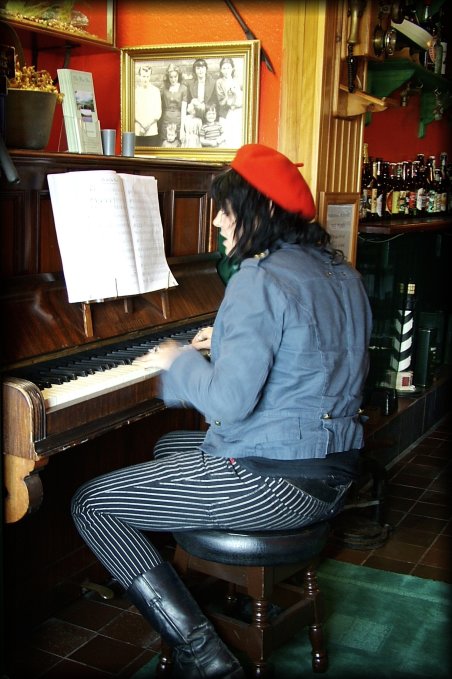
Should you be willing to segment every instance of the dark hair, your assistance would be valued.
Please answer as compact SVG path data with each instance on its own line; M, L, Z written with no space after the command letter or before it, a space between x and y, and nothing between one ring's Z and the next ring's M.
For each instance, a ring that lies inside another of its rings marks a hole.
M205 59L199 58L200 59L196 59L192 67L194 73L196 68L197 67L204 67L207 69L209 68Z
M182 81L182 72L179 66L172 63L171 62L166 69L163 79L165 86L168 87L170 86L170 79L169 77L171 72L176 72L178 77L178 82L181 83Z
M223 65L223 64L228 63L232 68L232 75L234 78L235 74L235 65L233 59L229 57L223 57L220 62L219 66L220 72Z
M227 214L233 213L236 218L235 235L236 243L228 256L238 263L247 258L269 250L278 249L278 241L321 247L331 253L333 261L342 261L343 257L342 253L330 247L330 235L318 222L309 222L297 213L288 212L261 193L231 168L213 179L211 190L211 194L218 207Z

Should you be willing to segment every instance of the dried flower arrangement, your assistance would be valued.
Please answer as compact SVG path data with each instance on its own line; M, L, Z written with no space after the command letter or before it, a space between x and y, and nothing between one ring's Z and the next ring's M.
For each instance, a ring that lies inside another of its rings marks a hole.
M50 74L47 70L43 69L36 71L35 66L20 66L19 61L16 59L15 72L15 77L8 82L8 88L13 89L54 93L57 97L57 102L62 103L64 95L59 92Z

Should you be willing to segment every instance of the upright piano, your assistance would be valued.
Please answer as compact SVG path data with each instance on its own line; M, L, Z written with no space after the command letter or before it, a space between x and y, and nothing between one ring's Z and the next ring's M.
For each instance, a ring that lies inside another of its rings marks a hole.
M15 151L10 154L21 180L15 185L1 177L0 200L2 215L1 252L2 384L2 440L6 522L13 523L39 507L43 494L40 472L52 457L111 431L156 415L164 409L157 387L158 374L140 372L133 364L133 358L167 337L173 336L188 342L196 329L212 323L224 293L224 285L218 273L217 230L212 226L213 208L209 190L213 177L225 169L221 164L180 160L111 157ZM179 285L168 290L94 303L76 304L68 302L47 182L48 173L109 169L121 172L154 176L157 180L167 260Z

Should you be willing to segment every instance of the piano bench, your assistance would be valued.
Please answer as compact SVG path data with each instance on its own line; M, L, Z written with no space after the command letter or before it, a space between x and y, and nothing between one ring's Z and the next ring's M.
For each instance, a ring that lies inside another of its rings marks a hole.
M307 626L312 649L312 668L314 672L325 672L329 661L323 638L321 595L316 578L315 563L326 543L330 530L327 521L295 530L257 532L210 530L178 532L173 534L176 544L174 566L182 578L188 581L188 575L201 574L210 578L225 594L220 603L211 597L207 606L201 605L222 639L231 649L241 652L240 658L253 677L270 677L273 673L269 657L274 650L288 641L302 627ZM169 647L163 643L158 675L170 674L171 654Z

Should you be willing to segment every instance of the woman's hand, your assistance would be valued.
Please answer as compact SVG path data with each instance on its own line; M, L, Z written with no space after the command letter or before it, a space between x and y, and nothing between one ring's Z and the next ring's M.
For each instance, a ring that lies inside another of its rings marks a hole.
M161 344L155 349L150 351L144 355L135 359L134 363L142 365L146 369L165 370L169 370L172 364L184 349L179 343L173 340L167 340Z
M199 331L195 336L192 341L192 345L195 349L199 350L203 349L210 350L211 346L211 339L213 328L211 327L206 327Z

